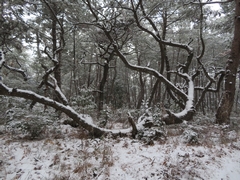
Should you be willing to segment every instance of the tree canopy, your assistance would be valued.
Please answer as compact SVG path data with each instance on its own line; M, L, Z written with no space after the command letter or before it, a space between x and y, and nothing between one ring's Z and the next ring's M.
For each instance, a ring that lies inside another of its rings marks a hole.
M216 120L220 123L229 123L230 115L235 100L236 109L240 108L235 95L236 83L239 83L238 75L239 57L239 40L238 36L239 22L239 1L190 1L168 0L154 1L132 0L91 0L72 1L58 0L54 1L42 0L7 1L3 0L1 4L0 29L0 37L1 55L0 64L1 72L0 95L20 97L31 100L29 107L34 108L35 103L41 103L54 108L70 117L76 126L81 126L97 136L110 132L114 134L131 132L131 129L115 131L100 127L87 121L81 114L96 114L96 120L110 107L115 110L120 108L137 109L144 107L150 109L161 108L161 115L158 120L166 124L179 123L192 120L196 112L217 112ZM139 119L137 124L132 120L140 117L133 117L129 114L129 121L135 134L146 123ZM213 10L209 5L217 3L221 5L219 10ZM221 114L227 108L225 115ZM236 13L234 17L234 6ZM229 99L228 103L225 99Z

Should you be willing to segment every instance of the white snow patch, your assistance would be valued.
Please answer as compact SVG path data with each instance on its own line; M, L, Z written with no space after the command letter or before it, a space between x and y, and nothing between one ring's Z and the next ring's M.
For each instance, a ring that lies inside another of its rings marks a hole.
M91 116L86 114L80 114L80 118L82 119L89 124L93 124L93 120Z
M234 148L229 144L210 147L204 146L189 146L183 143L179 142L170 137L165 144L160 144L156 141L154 146L147 146L137 140L126 138L110 139L106 138L102 139L79 139L75 137L68 137L74 130L69 126L64 126L63 131L69 133L65 133L65 137L61 139L45 139L37 141L11 140L10 136L4 135L0 135L0 179L10 180L14 179L23 180L53 179L58 177L60 179L64 177L70 180L83 179L99 179L124 180L149 179L153 180L158 179L211 179L238 180L240 176L240 150Z

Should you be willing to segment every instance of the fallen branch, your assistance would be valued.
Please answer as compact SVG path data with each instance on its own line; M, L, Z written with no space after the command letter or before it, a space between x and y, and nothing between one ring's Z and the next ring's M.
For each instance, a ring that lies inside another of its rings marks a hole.
M3 95L15 97L20 97L26 99L28 99L51 107L64 113L73 120L74 123L87 130L91 134L95 137L100 137L107 134L112 134L113 136L122 135L127 135L132 132L132 128L115 130L101 128L90 122L89 123L85 117L78 113L68 105L65 105L61 103L51 99L47 97L42 96L34 92L26 90L11 88L7 87L6 85L1 82L0 83L0 95ZM141 129L142 127L142 123L139 123L139 124L135 126L135 128L134 132L136 132L136 129Z

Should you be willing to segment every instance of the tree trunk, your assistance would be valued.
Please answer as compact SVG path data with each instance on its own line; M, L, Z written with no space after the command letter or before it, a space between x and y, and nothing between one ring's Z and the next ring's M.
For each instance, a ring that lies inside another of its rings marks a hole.
M166 110L167 114L168 115L164 115L162 119L166 124L171 124L182 123L184 119L185 120L188 121L192 120L193 117L195 113L195 109L193 103L194 105L194 82L192 81L192 77L191 77L187 75L188 83L188 100L186 102L184 110L178 113L174 113L168 110Z
M143 79L142 74L143 73L139 72L139 77L140 87L140 91L138 97L137 107L135 108L140 109L142 104L142 103L144 99L145 90L144 85L145 87L145 83Z
M108 62L105 62L104 65L104 70L102 79L99 86L99 92L98 107L98 108L99 113L102 109L103 111L103 106L104 102L103 104L104 98L104 88L107 81L108 73L109 69L109 65Z
M56 54L57 46L57 21L53 14L51 18L52 22L51 32L52 40L52 46L53 44L52 51L53 57L54 59L57 58L59 64L60 64L60 58L61 58L60 54ZM61 69L60 71L61 65L57 66L59 67L54 71L54 76L57 81L59 87L61 88ZM56 6L55 6L52 8L54 12L53 13L57 14ZM56 65L56 62L54 61L55 64L53 65Z
M139 77L140 91L138 96L138 100L136 108L139 109L141 108L142 103L144 99L145 89L145 80L144 82L142 72L139 72ZM138 64L140 67L141 63L141 53L139 56L138 49L136 50Z
M228 59L226 67L225 84L225 89L222 96L219 106L217 110L216 118L216 122L220 124L225 123L229 124L230 122L230 116L234 102L235 90L236 83L237 69L239 65L240 55L240 35L239 31L240 27L240 0L235 0L236 7L235 10L235 17L234 24L235 26L234 31L234 35L231 49L230 56Z
M77 72L78 68L77 67L76 50L76 27L74 27L73 32L73 69L72 71L73 81L71 81L71 85L73 83L74 90L74 94L77 95L78 95L78 87Z
M160 79L157 79L154 85L150 94L150 96L148 102L148 106L150 107L153 100L154 96L157 91L157 89L160 83Z
M7 87L7 86L0 82L0 95L3 95L15 97L19 97L41 103L49 106L55 108L55 109L64 113L73 120L73 124L77 126L79 126L85 129L95 137L100 137L106 134L111 134L115 136L120 135L125 135L125 136L132 132L132 133L136 133L136 129L140 129L142 128L142 124L140 124L136 125L134 130L131 129L133 128L114 130L101 128L88 121L84 118L84 115L79 114L73 109L70 106L62 104L61 103L51 99L47 97L42 96L31 91L19 89L11 88Z

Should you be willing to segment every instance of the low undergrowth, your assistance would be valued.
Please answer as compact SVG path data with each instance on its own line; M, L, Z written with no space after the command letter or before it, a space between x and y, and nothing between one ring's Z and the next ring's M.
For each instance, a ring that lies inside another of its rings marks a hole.
M40 105L36 105L34 110L30 111L23 107L14 105L5 110L4 117L0 126L0 141L1 145L0 162L0 178L5 179L51 179L55 180L90 179L181 179L205 179L211 176L211 172L202 173L210 166L217 167L222 163L221 158L225 157L230 153L235 153L235 151L240 151L239 128L240 120L237 118L233 118L233 123L229 125L218 125L214 123L214 117L209 116L197 115L192 122L184 122L180 124L166 126L157 119L162 116L159 112L147 109L144 110L145 115L141 119L147 119L148 123L144 130L138 132L135 138L129 137L118 137L104 136L99 139L89 136L88 132L81 128L74 128L68 125L62 125L67 118L63 113L59 117L59 113L50 108L43 112L44 107ZM120 111L120 110L108 115L108 121L105 127L118 128L125 128L130 127L127 120L127 111ZM131 113L137 122L139 112L133 111Z

